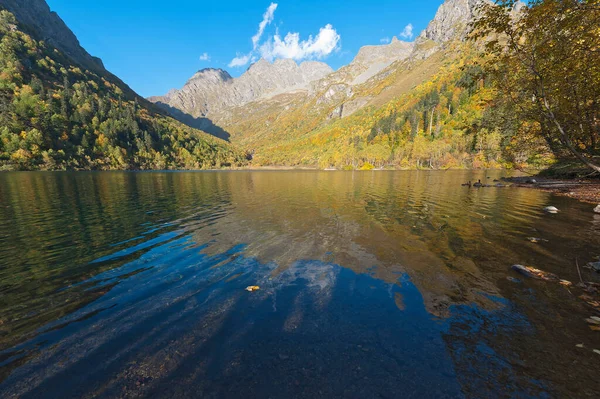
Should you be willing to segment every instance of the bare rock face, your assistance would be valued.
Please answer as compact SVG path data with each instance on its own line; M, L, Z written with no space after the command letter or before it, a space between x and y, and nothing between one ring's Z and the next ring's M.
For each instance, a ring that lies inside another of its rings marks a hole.
M314 82L311 88L311 93L318 93L328 89L332 85L344 84L348 86L352 86L362 84L373 77L396 61L404 60L410 57L414 48L414 43L400 41L395 37L391 44L362 46L358 53L351 63L341 68L335 72L318 81Z
M464 39L468 32L468 24L477 18L478 7L485 2L490 2L490 0L446 0L439 8L435 17L421 34L419 39L428 39L438 43L444 43L454 39Z
M246 72L238 78L234 79L226 71L219 69L205 69L198 72L179 90L173 90L163 97L150 97L150 101L163 104L180 110L195 117L202 117L223 111L229 108L241 106L256 100L269 98L275 95L300 90L305 90L312 81L320 79L333 71L326 63L307 61L299 65L291 59L277 60L272 64L262 59L250 66Z
M363 83L393 63L397 61L406 59L410 57L414 48L414 43L401 41L394 37L391 43L386 45L372 46L365 46L361 48L352 63L367 67L365 71L361 73L353 79L352 84L354 85Z
M414 47L414 43L401 41L394 37L391 43L382 45L374 45L364 46L360 48L358 53L351 63L368 64L383 62L392 62L401 59L405 59L409 57Z
M0 0L0 6L13 13L19 22L36 31L38 37L64 53L82 66L96 72L105 72L104 66L99 58L93 57L81 46L77 38L56 13L51 11L45 0Z
M233 78L225 71L221 69L207 68L199 71L191 77L181 90L177 90L173 89L164 96L154 97L150 97L149 100L156 103L177 109L192 116L197 117L206 115L212 108L218 106L222 93L227 87L233 83Z

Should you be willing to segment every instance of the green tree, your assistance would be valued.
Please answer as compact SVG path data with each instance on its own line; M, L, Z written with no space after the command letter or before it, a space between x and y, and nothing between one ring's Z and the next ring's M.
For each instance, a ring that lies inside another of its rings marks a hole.
M484 3L482 7L482 18L476 22L474 38L487 40L486 47L490 55L488 69L499 91L498 105L506 107L523 121L536 122L538 134L545 139L551 149L560 157L572 156L596 172L600 172L600 166L594 157L600 154L600 0L534 0L519 10L516 0L501 0L495 5Z

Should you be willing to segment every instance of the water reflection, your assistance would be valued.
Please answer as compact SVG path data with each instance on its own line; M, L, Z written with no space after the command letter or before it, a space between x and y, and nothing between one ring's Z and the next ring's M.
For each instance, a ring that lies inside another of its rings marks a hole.
M542 395L566 391L584 393L594 385L579 371L579 382L566 382L565 372L574 358L585 363L552 326L575 324L583 313L561 288L506 281L511 263L537 264L570 280L577 278L570 257L592 257L599 246L596 223L580 203L531 190L490 188L478 190L461 187L461 182L487 177L476 172L376 172L354 173L297 172L233 172L229 173L23 173L0 175L0 339L3 392L28 397L119 396L314 397L461 397ZM540 209L551 203L564 211L558 215L546 216ZM594 339L577 327L569 334L579 341ZM535 245L524 240L532 234L550 241ZM261 285L261 290L252 294L243 290L248 285ZM543 362L553 361L554 375Z

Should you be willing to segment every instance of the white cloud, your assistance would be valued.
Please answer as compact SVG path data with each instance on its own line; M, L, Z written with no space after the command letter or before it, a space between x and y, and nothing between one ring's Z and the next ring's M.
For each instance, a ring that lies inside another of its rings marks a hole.
M202 61L210 61L211 59L210 55L209 54L205 52L206 53L201 54L199 58Z
M257 33L252 37L253 48L255 51L261 38L267 25L268 25L273 21L274 17L274 13L278 6L279 5L275 3L271 3L266 11L263 16L263 19L259 25Z
M236 57L227 65L230 67L240 67L248 64L252 58L252 54L242 55L238 53Z
M385 37L381 39L380 38L380 43L385 44L389 44L391 40L390 39L389 37Z
M330 54L337 49L341 37L330 24L320 29L316 37L310 36L305 40L301 41L299 33L289 33L283 38L278 34L271 38L260 47L260 53L262 57L270 61L277 58L290 58L295 60L312 59L320 59Z
M400 38L401 37L405 39L412 39L413 37L413 26L412 24L408 24L403 30L400 34Z
M272 2L263 15L263 18L259 25L257 33L252 38L253 49L247 54L242 54L238 53L234 59L229 63L229 67L240 67L255 61L258 55L270 61L279 58L284 58L293 59L299 61L305 59L320 59L325 57L340 48L339 46L341 38L335 29L329 24L320 29L319 33L314 38L311 34L306 40L300 40L300 33L288 33L282 38L278 32L261 44L261 39L265 31L266 27L274 21L274 14L277 8L278 4Z

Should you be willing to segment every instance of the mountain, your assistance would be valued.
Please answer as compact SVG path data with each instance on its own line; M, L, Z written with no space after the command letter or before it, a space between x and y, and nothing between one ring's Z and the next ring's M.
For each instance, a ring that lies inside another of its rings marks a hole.
M0 7L8 9L19 17L18 25L11 13L1 13L0 78L0 169L49 169L200 168L244 165L246 152L253 154L254 165L274 165L366 168L375 166L414 167L495 167L509 159L500 153L501 143L508 143L515 128L509 118L500 118L492 112L493 89L488 86L480 64L484 61L479 44L466 41L470 23L477 18L479 5L490 0L445 0L425 30L412 43L395 39L389 44L362 47L352 62L336 71L321 62L309 61L299 64L292 60L258 61L239 77L234 78L222 69L204 69L193 75L183 87L145 101L105 69L101 62L84 51L70 29L40 0L0 0ZM229 144L201 131L229 140ZM527 159L527 152L521 152L518 159Z
M353 79L346 79L346 84L355 85L363 83L396 61L403 60L409 58L414 49L414 43L400 41L394 36L390 44L366 46L360 48L358 53L351 63L345 68L344 72L350 72L349 74Z
M328 120L348 116L368 105L374 100L372 96L359 96L361 85L372 85L385 78L391 65L402 61L427 59L445 43L454 40L464 40L470 22L475 18L477 6L485 0L448 0L441 5L435 17L415 42L400 41L395 36L390 44L363 46L351 63L334 72L325 64L318 62L305 62L298 66L293 60L278 60L271 64L264 60L254 63L240 78L234 79L225 71L210 69L200 71L193 76L181 90L173 90L164 96L152 97L148 99L158 104L182 121L189 122L190 117L206 117L226 130L237 122L233 113L238 113L240 108L260 107L261 102L272 105L279 95L282 100L282 107L289 107L291 97L295 105L299 102L309 102L316 98L316 107L322 109L328 106L335 106L326 114ZM423 77L427 78L431 74L425 73Z
M225 70L208 68L199 71L191 77L181 90L172 90L164 96L152 97L148 99L170 110L174 108L193 117L205 117L233 107L241 106L253 101L269 98L278 94L299 90L307 90L310 83L323 77L332 72L331 68L326 64L319 62L304 62L298 66L294 60L276 60L274 64L262 59L250 66L246 72L235 80Z
M444 43L455 39L459 39L463 40L468 32L468 23L474 21L478 14L477 10L480 5L485 2L491 3L491 0L446 0L439 8L434 18L427 27L420 35L418 39L428 39L438 43Z
M157 111L157 107L143 99L105 69L100 60L89 55L80 45L77 39L60 18L41 0L0 0L0 170L30 169L195 169L242 165L246 163L245 153L228 143L198 130L192 129Z
M204 114L229 134L232 141L254 153L254 165L275 165L352 168L390 165L396 167L497 167L505 161L500 151L500 142L508 140L498 131L501 123L488 110L493 98L493 91L485 84L479 64L482 60L478 45L466 40L470 25L477 17L477 6L489 0L447 0L442 4L426 29L411 43L395 40L390 44L362 47L351 63L312 82L301 90L284 85L266 95L244 97L244 101L232 104L228 98L222 98L218 107L207 107ZM203 98L200 90L185 100L190 105L198 98ZM511 132L512 126L503 126L503 132ZM260 61L258 68L268 67L268 63ZM239 80L252 72L253 66Z

